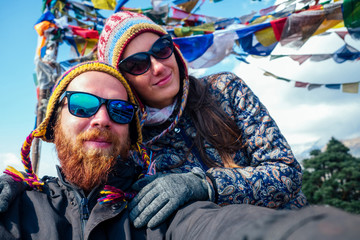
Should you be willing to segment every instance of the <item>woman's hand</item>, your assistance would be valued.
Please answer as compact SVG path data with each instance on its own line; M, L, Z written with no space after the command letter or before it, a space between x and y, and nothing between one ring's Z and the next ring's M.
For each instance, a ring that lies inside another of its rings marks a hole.
M205 174L202 175L197 173L190 172L188 173L182 173L178 174L176 173L162 174L146 177L137 181L133 186L134 190L140 191L136 197L129 203L130 213L130 218L133 222L135 227L139 228L147 225L147 227L154 227L166 220L169 216L181 206L187 202L201 200L209 200L209 185L205 178ZM143 189L140 188L144 185Z

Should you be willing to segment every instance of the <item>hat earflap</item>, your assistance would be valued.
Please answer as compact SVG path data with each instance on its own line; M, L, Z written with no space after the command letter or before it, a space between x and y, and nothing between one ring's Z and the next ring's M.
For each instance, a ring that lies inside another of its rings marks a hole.
M45 131L40 132L37 130L33 130L30 134L26 139L23 145L21 150L21 154L22 162L24 166L25 172L24 174L14 168L10 166L8 166L4 172L6 174L10 175L15 181L19 182L23 182L30 187L37 190L42 191L42 187L44 184L38 177L34 171L32 167L30 156L31 145L33 140L40 137L44 135Z

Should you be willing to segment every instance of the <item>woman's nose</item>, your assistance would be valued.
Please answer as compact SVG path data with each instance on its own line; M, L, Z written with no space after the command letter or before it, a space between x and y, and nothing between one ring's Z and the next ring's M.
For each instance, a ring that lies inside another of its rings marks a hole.
M156 58L152 56L150 57L151 63L151 67L150 67L153 74L156 75L160 74L165 68L165 64L164 66L163 61L166 59L156 59Z

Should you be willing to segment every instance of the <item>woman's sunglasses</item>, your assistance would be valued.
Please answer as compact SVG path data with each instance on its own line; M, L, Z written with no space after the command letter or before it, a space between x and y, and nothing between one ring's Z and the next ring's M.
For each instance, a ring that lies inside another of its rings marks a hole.
M157 59L167 59L172 55L174 46L173 47L173 42L170 35L166 35L162 36L154 43L149 51L145 52L140 52L132 55L120 61L118 65L119 70L122 70L133 75L140 75L145 73L149 69L151 65L151 61L150 57L151 55Z
M73 91L65 91L61 96L59 102L61 102L66 96L68 100L68 109L71 114L77 117L84 118L88 118L96 114L100 108L102 104L106 104L106 108L110 118L113 121L120 124L127 124L131 122L138 107L131 103L123 100L111 99L105 99L89 93Z

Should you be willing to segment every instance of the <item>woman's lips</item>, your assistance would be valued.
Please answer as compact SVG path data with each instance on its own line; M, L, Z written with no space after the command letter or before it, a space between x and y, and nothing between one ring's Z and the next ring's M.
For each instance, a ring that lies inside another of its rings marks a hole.
M159 86L163 86L170 82L172 78L172 74L170 73L168 76L162 79L153 85Z

